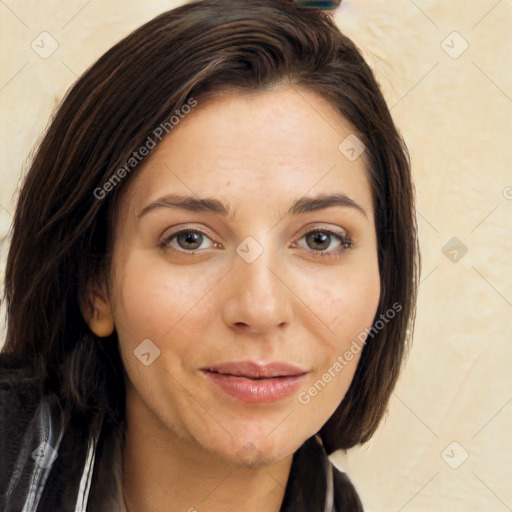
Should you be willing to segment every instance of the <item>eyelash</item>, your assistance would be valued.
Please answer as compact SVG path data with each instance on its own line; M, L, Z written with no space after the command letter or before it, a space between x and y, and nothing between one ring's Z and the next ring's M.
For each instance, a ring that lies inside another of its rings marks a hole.
M335 236L339 240L341 245L336 250L326 251L319 251L309 250L309 252L316 256L323 257L339 257L348 249L352 248L352 241L350 237L344 233L329 229L323 228L315 228L310 231L306 232L299 240L309 235L316 233L324 233ZM171 244L172 239L183 233L199 233L211 239L208 234L200 229L194 228L189 229L184 229L176 232L162 240L159 245L163 249L169 248L173 251L179 254L185 254L189 256L195 256L201 253L203 251L197 249L192 251L187 251L174 248ZM221 245L215 242L214 242L214 245Z

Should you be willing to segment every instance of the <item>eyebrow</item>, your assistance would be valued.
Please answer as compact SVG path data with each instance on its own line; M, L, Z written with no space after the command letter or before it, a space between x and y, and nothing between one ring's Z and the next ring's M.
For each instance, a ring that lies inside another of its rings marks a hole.
M171 194L160 198L147 206L136 216L139 218L151 211L161 208L179 208L195 212L210 212L224 217L228 217L231 211L229 205L222 201L211 197L200 198L196 196L190 196ZM336 207L351 208L359 212L368 219L365 209L347 195L342 193L332 193L300 198L293 203L285 215L298 215L304 213L316 211L331 207ZM233 217L235 212L231 212Z

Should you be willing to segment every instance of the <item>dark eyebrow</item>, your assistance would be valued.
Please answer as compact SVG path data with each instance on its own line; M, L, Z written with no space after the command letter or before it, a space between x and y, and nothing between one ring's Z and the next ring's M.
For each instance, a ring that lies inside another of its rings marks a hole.
M361 213L368 219L365 209L347 195L342 193L334 193L332 194L321 194L311 197L305 197L295 201L289 210L287 214L296 215L306 212L310 212L334 206L351 208Z
M189 211L200 212L200 211L209 212L226 217L230 214L230 209L229 205L217 199L209 197L203 198L182 195L170 194L159 199L145 207L138 215L138 219L149 212L158 208L181 208ZM368 219L367 213L361 206L348 196L342 193L335 193L331 194L321 194L310 197L304 197L295 201L289 209L286 215L297 215L302 213L311 212L335 206L355 209L361 213Z

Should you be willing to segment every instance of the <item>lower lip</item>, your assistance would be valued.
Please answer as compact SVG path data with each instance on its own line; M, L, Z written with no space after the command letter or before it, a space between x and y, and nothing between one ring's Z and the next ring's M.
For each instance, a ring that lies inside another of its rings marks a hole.
M285 398L295 392L300 386L304 379L305 374L295 376L254 380L246 378L209 372L205 372L208 378L218 386L224 392L238 400L250 403L268 403L277 401Z

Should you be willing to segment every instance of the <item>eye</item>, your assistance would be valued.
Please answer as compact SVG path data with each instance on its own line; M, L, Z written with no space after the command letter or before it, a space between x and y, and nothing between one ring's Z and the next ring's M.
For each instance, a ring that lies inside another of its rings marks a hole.
M302 236L299 240L305 239L307 245L315 256L338 256L346 250L353 246L350 237L343 231L339 231L323 228L315 228ZM176 232L164 238L159 245L163 248L169 248L176 252L192 255L200 253L201 250L213 248L223 248L222 244L215 242L202 230L195 228L188 228ZM205 241L211 241L207 247L201 247ZM300 246L296 243L292 243L291 247L295 248Z
M163 239L159 246L164 247L168 247L177 252L193 254L198 251L205 240L210 240L211 244L207 247L202 247L202 249L217 248L223 247L218 242L213 242L209 236L204 232L198 229L189 229L191 228L178 231Z
M324 228L315 228L301 237L300 240L305 239L307 245L315 256L331 256L335 257L340 255L347 249L352 248L352 243L350 237L343 231L337 231ZM297 247L297 244L292 244L292 247Z

